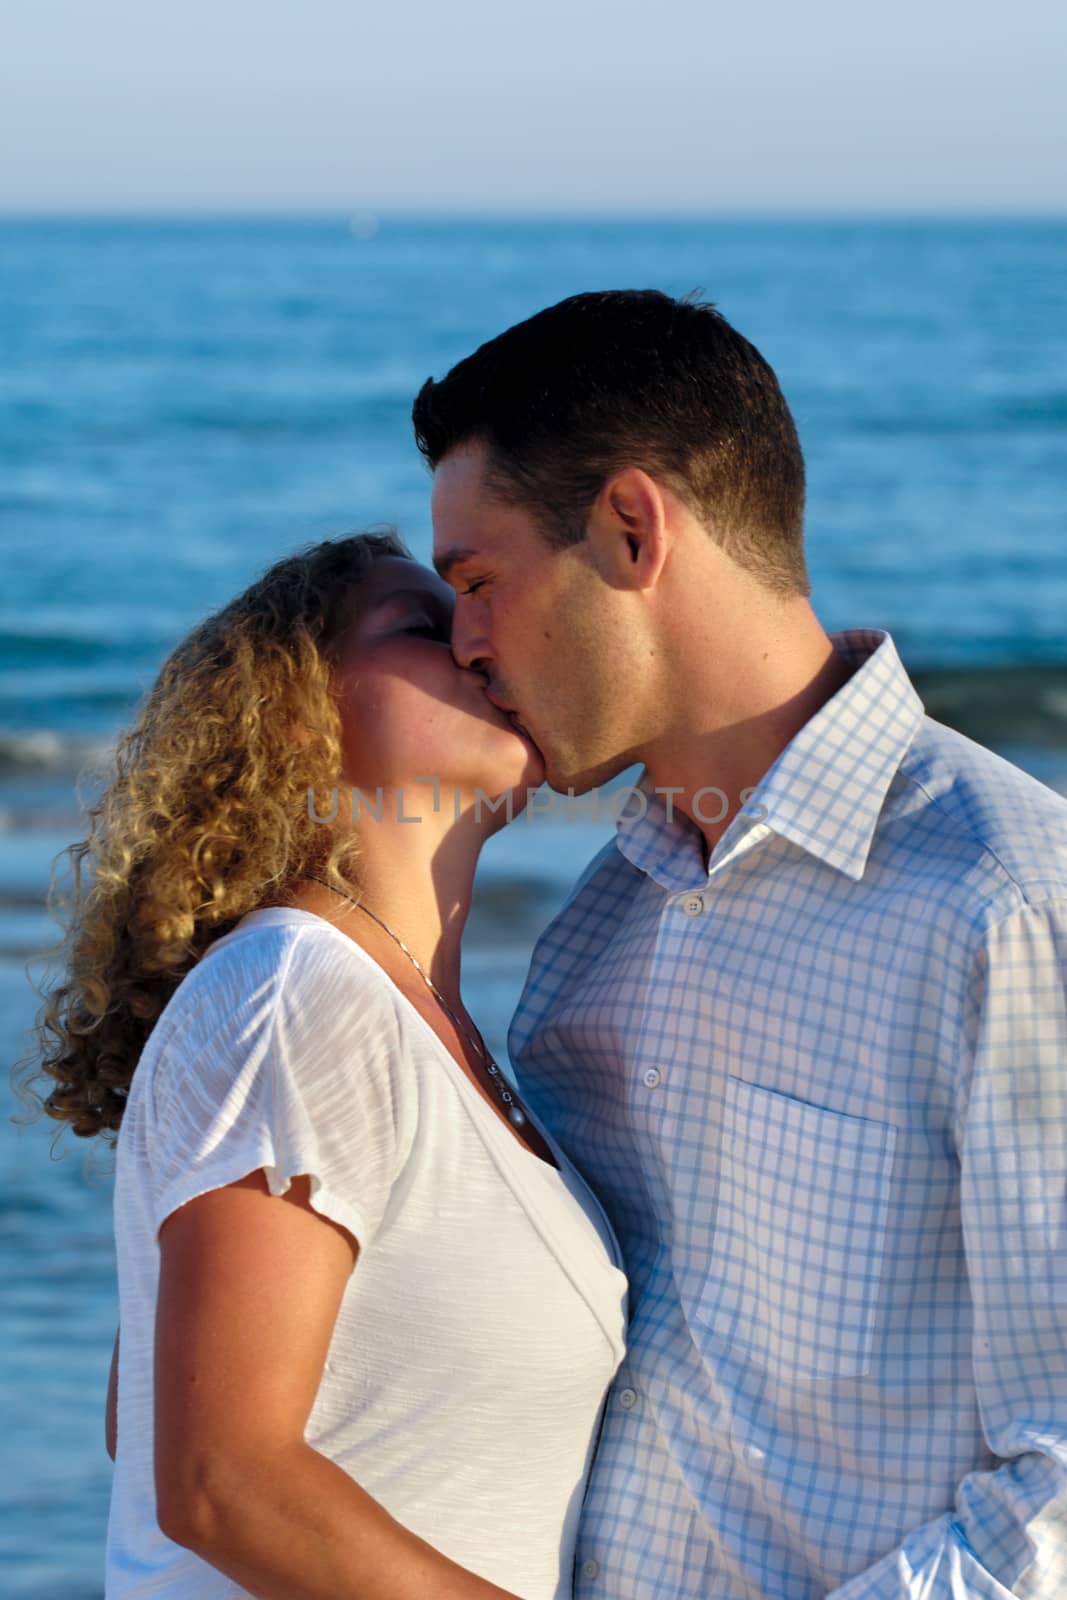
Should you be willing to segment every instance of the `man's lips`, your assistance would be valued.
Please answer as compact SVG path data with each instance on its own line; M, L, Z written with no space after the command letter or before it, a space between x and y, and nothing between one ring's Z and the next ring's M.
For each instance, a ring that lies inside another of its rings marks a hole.
M487 689L484 692L486 697L494 707L506 714L514 714L515 708L510 706L499 700L500 699Z
M493 706L507 716L514 726L529 740L533 737L519 719L514 709L498 699L492 692L485 690L486 697Z

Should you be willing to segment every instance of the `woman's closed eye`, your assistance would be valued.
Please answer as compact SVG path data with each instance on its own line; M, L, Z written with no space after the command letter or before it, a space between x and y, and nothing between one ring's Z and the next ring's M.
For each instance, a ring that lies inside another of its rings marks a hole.
M435 621L424 618L413 621L405 626L403 630L405 633L422 635L435 638L443 639L447 637L449 632L448 624L441 620Z

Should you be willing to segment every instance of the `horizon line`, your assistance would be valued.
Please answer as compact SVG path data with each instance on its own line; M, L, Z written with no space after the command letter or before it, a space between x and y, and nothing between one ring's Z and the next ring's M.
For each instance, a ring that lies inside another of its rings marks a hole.
M0 202L0 222L103 221L233 221L340 222L346 225L397 222L559 222L592 224L630 222L682 223L750 222L1067 222L1067 208L985 209L909 208L893 207L853 209L830 207L794 208L716 208L542 209L538 207L482 209L357 205L330 207L215 205L151 207L9 207Z

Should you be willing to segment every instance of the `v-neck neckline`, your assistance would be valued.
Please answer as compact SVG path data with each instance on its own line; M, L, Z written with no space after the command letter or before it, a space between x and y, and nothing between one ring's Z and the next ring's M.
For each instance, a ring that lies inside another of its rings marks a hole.
M519 1138L480 1091L430 1024L408 996L377 959L329 920L305 908L274 906L259 908L245 915L241 925L247 925L251 919L277 916L283 919L293 917L310 918L342 940L378 972L438 1049L453 1077L478 1104L482 1111L519 1150L550 1171L561 1172L566 1158L543 1124L524 1106L524 1113L555 1157L555 1162L548 1162Z

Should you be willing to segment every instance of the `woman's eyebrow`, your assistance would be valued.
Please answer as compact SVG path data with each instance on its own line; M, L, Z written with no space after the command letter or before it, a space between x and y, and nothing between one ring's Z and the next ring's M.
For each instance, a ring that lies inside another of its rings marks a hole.
M416 600L424 604L444 610L448 608L448 603L444 598L425 589L412 586L405 586L393 590L372 603L368 610L373 613L394 602Z

